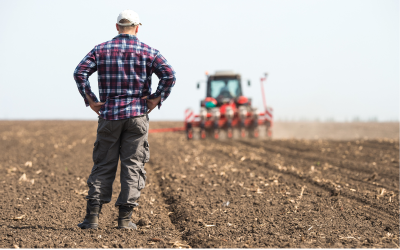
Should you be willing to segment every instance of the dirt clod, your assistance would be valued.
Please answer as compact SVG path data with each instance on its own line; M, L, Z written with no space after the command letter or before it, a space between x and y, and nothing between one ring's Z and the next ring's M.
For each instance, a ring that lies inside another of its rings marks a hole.
M142 218L138 221L137 225L140 226L146 226L150 224L151 223L147 220Z

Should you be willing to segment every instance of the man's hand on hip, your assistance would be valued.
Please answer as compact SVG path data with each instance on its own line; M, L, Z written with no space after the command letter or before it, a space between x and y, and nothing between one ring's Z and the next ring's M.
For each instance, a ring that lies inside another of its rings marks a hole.
M89 104L90 106L93 111L98 115L100 115L99 110L102 108L100 107L106 103L104 102L94 102L90 96L86 93L85 93L87 100L88 98Z
M161 100L161 96L158 97L153 99L148 99L148 96L144 96L146 97L142 97L142 99L146 99L147 100L147 104L148 112L146 113L149 113L158 105Z
M94 103L89 103L89 104L91 108L96 114L100 115L99 110L100 110L102 105L104 105L104 102L92 102Z

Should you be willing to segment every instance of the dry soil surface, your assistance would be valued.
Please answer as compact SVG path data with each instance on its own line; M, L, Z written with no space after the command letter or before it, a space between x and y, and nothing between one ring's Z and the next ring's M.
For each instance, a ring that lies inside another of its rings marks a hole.
M139 225L137 231L116 230L118 211L113 205L119 192L119 180L115 179L113 202L104 206L98 230L81 230L76 225L81 222L85 214L86 181L92 166L91 154L96 134L97 121L0 121L0 247L47 248L129 248L140 247L205 248L209 247L240 248L287 247L291 248L342 247L366 247L391 248L399 246L399 150L398 132L393 135L361 137L353 140L333 140L283 139L264 140L250 139L217 141L212 139L187 141L184 132L149 134L151 160L146 166L148 180L132 219ZM151 124L151 128L169 127L177 123L159 122ZM325 132L320 128L319 138L331 131L330 126Z

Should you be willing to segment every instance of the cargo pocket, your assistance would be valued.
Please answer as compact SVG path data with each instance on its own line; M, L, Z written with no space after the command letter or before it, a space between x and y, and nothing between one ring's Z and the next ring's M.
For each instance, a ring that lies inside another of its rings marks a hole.
M139 173L138 188L138 190L142 190L145 186L145 182L147 177L146 176L146 172L144 170L140 170Z
M144 141L144 161L142 162L146 163L149 162L150 156L150 152L149 145L148 141Z
M96 141L94 144L93 153L93 162L97 164L103 160L107 154L107 152L101 150L100 141Z

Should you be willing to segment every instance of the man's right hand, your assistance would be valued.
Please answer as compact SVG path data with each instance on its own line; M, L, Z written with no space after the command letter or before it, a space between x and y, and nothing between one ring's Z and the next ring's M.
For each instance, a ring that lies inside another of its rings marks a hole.
M94 102L90 96L86 93L85 93L87 100L88 98L89 105L94 112L98 115L100 115L99 110L102 108L100 107L106 103L104 102Z
M100 115L99 110L102 108L100 107L106 103L102 102L92 102L88 104L90 105L90 106L93 111L99 115Z
M161 100L161 96L158 97L153 99L146 99L149 97L147 96L143 97L140 99L145 99L147 100L147 104L148 112L146 113L149 113L158 105Z

